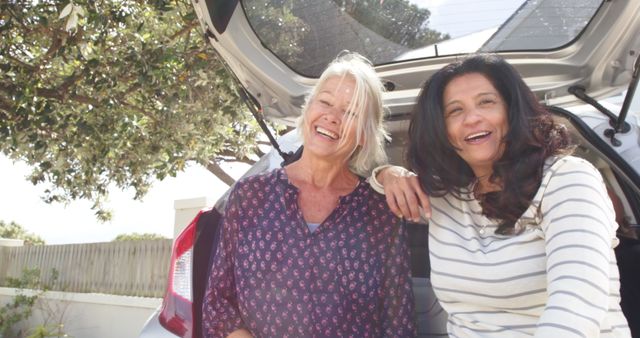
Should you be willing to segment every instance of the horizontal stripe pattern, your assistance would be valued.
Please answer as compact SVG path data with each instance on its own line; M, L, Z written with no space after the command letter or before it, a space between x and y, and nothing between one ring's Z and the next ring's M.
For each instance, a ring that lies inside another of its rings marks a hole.
M520 233L508 236L494 234L497 224L481 215L479 204L468 191L459 199L451 195L432 199L432 217L430 221L429 240L432 284L439 301L449 315L448 328L450 337L630 337L628 327L619 306L619 277L613 249L616 227L614 211L599 173L592 165L582 159L567 157L550 159L546 164L543 180L530 208L523 215L519 223ZM479 232L484 227L484 235Z

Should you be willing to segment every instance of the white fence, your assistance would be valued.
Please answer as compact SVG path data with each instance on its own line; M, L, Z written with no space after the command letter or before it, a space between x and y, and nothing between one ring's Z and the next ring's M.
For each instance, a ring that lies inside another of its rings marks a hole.
M39 268L43 285L50 285L52 290L85 293L100 293L120 295L150 297L162 297L166 288L172 241L168 239L158 240L126 241L103 243L9 247L0 247L0 283L6 286L6 277L20 278L23 268ZM58 280L51 280L52 270L57 270Z

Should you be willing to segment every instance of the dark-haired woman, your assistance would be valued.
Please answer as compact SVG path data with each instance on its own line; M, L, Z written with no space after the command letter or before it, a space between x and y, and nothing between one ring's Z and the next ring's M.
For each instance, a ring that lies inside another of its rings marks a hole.
M410 169L418 175L408 174L395 167L374 171L372 185L385 192L391 208L395 213L413 219L418 217L417 206L422 205L429 217L429 242L432 284L442 307L449 313L448 330L451 337L630 337L627 323L620 309L619 276L613 249L617 243L614 210L600 173L586 161L568 155L570 148L566 130L554 122L513 67L500 57L493 55L477 55L449 65L434 74L421 91L409 130L408 160Z

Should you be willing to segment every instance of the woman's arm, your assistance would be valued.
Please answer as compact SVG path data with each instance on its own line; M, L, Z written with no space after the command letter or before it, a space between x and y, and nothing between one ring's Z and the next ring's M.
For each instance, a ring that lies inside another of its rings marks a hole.
M431 210L428 196L423 190L417 175L410 171L402 167L398 166L384 165L374 169L370 179L370 183L373 189L382 194L385 194L387 203L392 212L398 216L416 222L423 216L428 219L431 215Z
M406 227L401 225L399 220L395 219L391 233L390 245L386 249L389 255L380 255L385 258L385 271L383 281L382 292L384 295L384 311L382 318L383 337L416 337L414 296L412 286L410 266L410 256L408 246L408 238Z
M601 324L609 309L611 282L610 270L613 263L612 242L615 237L615 219L614 210L599 172L586 161L575 158L567 158L550 169L555 171L549 180L541 204L543 219L542 226L545 239L545 250L547 257L547 289L548 299L537 326L536 337L599 337Z
M236 249L238 236L238 226L241 221L240 195L237 191L242 182L238 182L230 193L224 216L220 224L221 228L220 242L217 251L214 256L205 291L203 303L203 337L217 338L232 337L237 338L252 337L248 331L243 329L244 324L241 318L238 306L234 273L234 257Z

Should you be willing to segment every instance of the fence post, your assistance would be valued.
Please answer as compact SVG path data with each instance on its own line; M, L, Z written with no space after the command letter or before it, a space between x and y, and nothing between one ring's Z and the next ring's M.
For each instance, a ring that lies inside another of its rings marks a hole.
M209 207L209 200L205 197L198 197L196 198L175 200L174 203L175 214L174 223L174 239L179 235L190 222L197 214L201 210Z
M23 240L2 238L0 236L0 285L4 285L5 280L8 276L12 277L10 271L10 269L15 262L11 259L12 253L11 247L21 247L25 244Z

